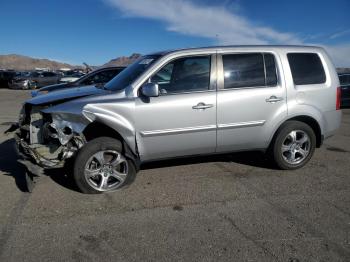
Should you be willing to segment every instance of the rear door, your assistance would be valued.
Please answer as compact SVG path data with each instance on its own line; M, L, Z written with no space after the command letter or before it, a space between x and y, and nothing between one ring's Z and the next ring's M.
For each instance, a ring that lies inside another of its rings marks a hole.
M286 94L286 90L278 69L280 64L277 54L271 53L261 53L257 52L243 53L231 53L223 52L218 55L218 82L217 105L217 123L218 127L217 136L217 152L221 152L241 150L264 149L267 145L272 134L273 128L276 122L283 119L287 115Z

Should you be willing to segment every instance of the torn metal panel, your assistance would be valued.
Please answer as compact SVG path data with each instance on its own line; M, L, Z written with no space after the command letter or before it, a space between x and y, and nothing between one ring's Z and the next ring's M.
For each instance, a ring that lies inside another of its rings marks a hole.
M75 134L81 134L87 125L85 123L69 121L67 120L63 120L63 119L62 115L58 114L53 114L52 117L52 123L50 124L51 136L51 137L59 139L61 145L65 145L72 139Z
M63 166L66 159L73 157L76 152L85 144L85 139L81 132L85 128L86 124L68 121L61 114L44 114L40 111L44 108L34 106L27 111L22 117L23 119L27 119L27 121L23 120L19 126L19 129L16 133L15 137L19 150L24 156L33 160L42 167L59 167Z

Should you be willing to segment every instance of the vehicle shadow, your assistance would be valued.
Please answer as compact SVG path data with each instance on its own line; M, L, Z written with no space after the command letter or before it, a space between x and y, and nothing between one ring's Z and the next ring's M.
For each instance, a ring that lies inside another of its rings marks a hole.
M141 166L141 170L153 169L167 167L186 165L215 162L229 162L241 164L256 167L268 169L277 169L275 165L268 159L266 155L261 152L253 151L248 151L244 152L232 153L213 155L203 156L183 157L174 159L164 160L146 163Z
M1 172L6 176L12 176L14 179L17 187L20 191L24 192L28 192L28 190L25 175L25 169L21 164L17 162L17 158L18 158L15 148L15 142L13 138L6 140L0 144L0 172Z
M0 144L0 171L6 176L10 176L14 178L17 188L22 192L29 192L26 179L25 172L26 172L25 167L21 164L17 162L18 156L16 152L15 145L15 141L13 138L6 140ZM48 176L56 183L63 187L74 191L78 191L78 190L72 177L69 173L68 168L62 168L58 169L46 170L44 174Z
M267 169L276 169L272 162L268 160L264 154L260 152L242 152L236 153L218 155L204 156L185 157L167 160L164 160L146 163L141 166L141 170L147 170L168 167L188 165L204 163L223 162L229 162ZM0 170L4 175L11 176L14 178L17 188L23 192L28 192L28 189L25 176L25 167L16 161L18 157L15 148L15 142L13 138L11 138L0 144ZM45 175L49 176L54 182L63 187L73 191L80 192L75 184L72 173L73 167L72 163L68 162L65 168L45 170Z
M72 169L69 170L66 166L65 168L61 168L46 170L45 173L48 176L56 183L61 186L65 188L76 192L80 192L73 178Z

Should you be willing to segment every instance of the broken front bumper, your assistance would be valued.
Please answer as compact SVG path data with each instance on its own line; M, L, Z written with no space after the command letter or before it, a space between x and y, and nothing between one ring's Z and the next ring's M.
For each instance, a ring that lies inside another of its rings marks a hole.
M14 136L16 143L17 154L23 159L27 161L31 161L31 162L36 164L43 168L54 168L63 167L64 163L64 161L57 160L53 159L47 159L40 154L37 150L40 147L34 147L30 145L22 139L20 137L18 133L17 132Z

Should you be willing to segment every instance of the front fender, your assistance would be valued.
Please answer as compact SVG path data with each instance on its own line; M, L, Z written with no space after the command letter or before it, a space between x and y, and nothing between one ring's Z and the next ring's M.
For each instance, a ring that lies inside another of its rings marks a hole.
M113 129L121 135L132 151L136 156L137 154L135 138L135 128L133 122L133 114L130 112L133 111L130 104L125 104L123 107L120 103L118 106L118 113L114 109L115 105L111 104L88 104L83 109L83 115L91 122L98 122L107 126Z

